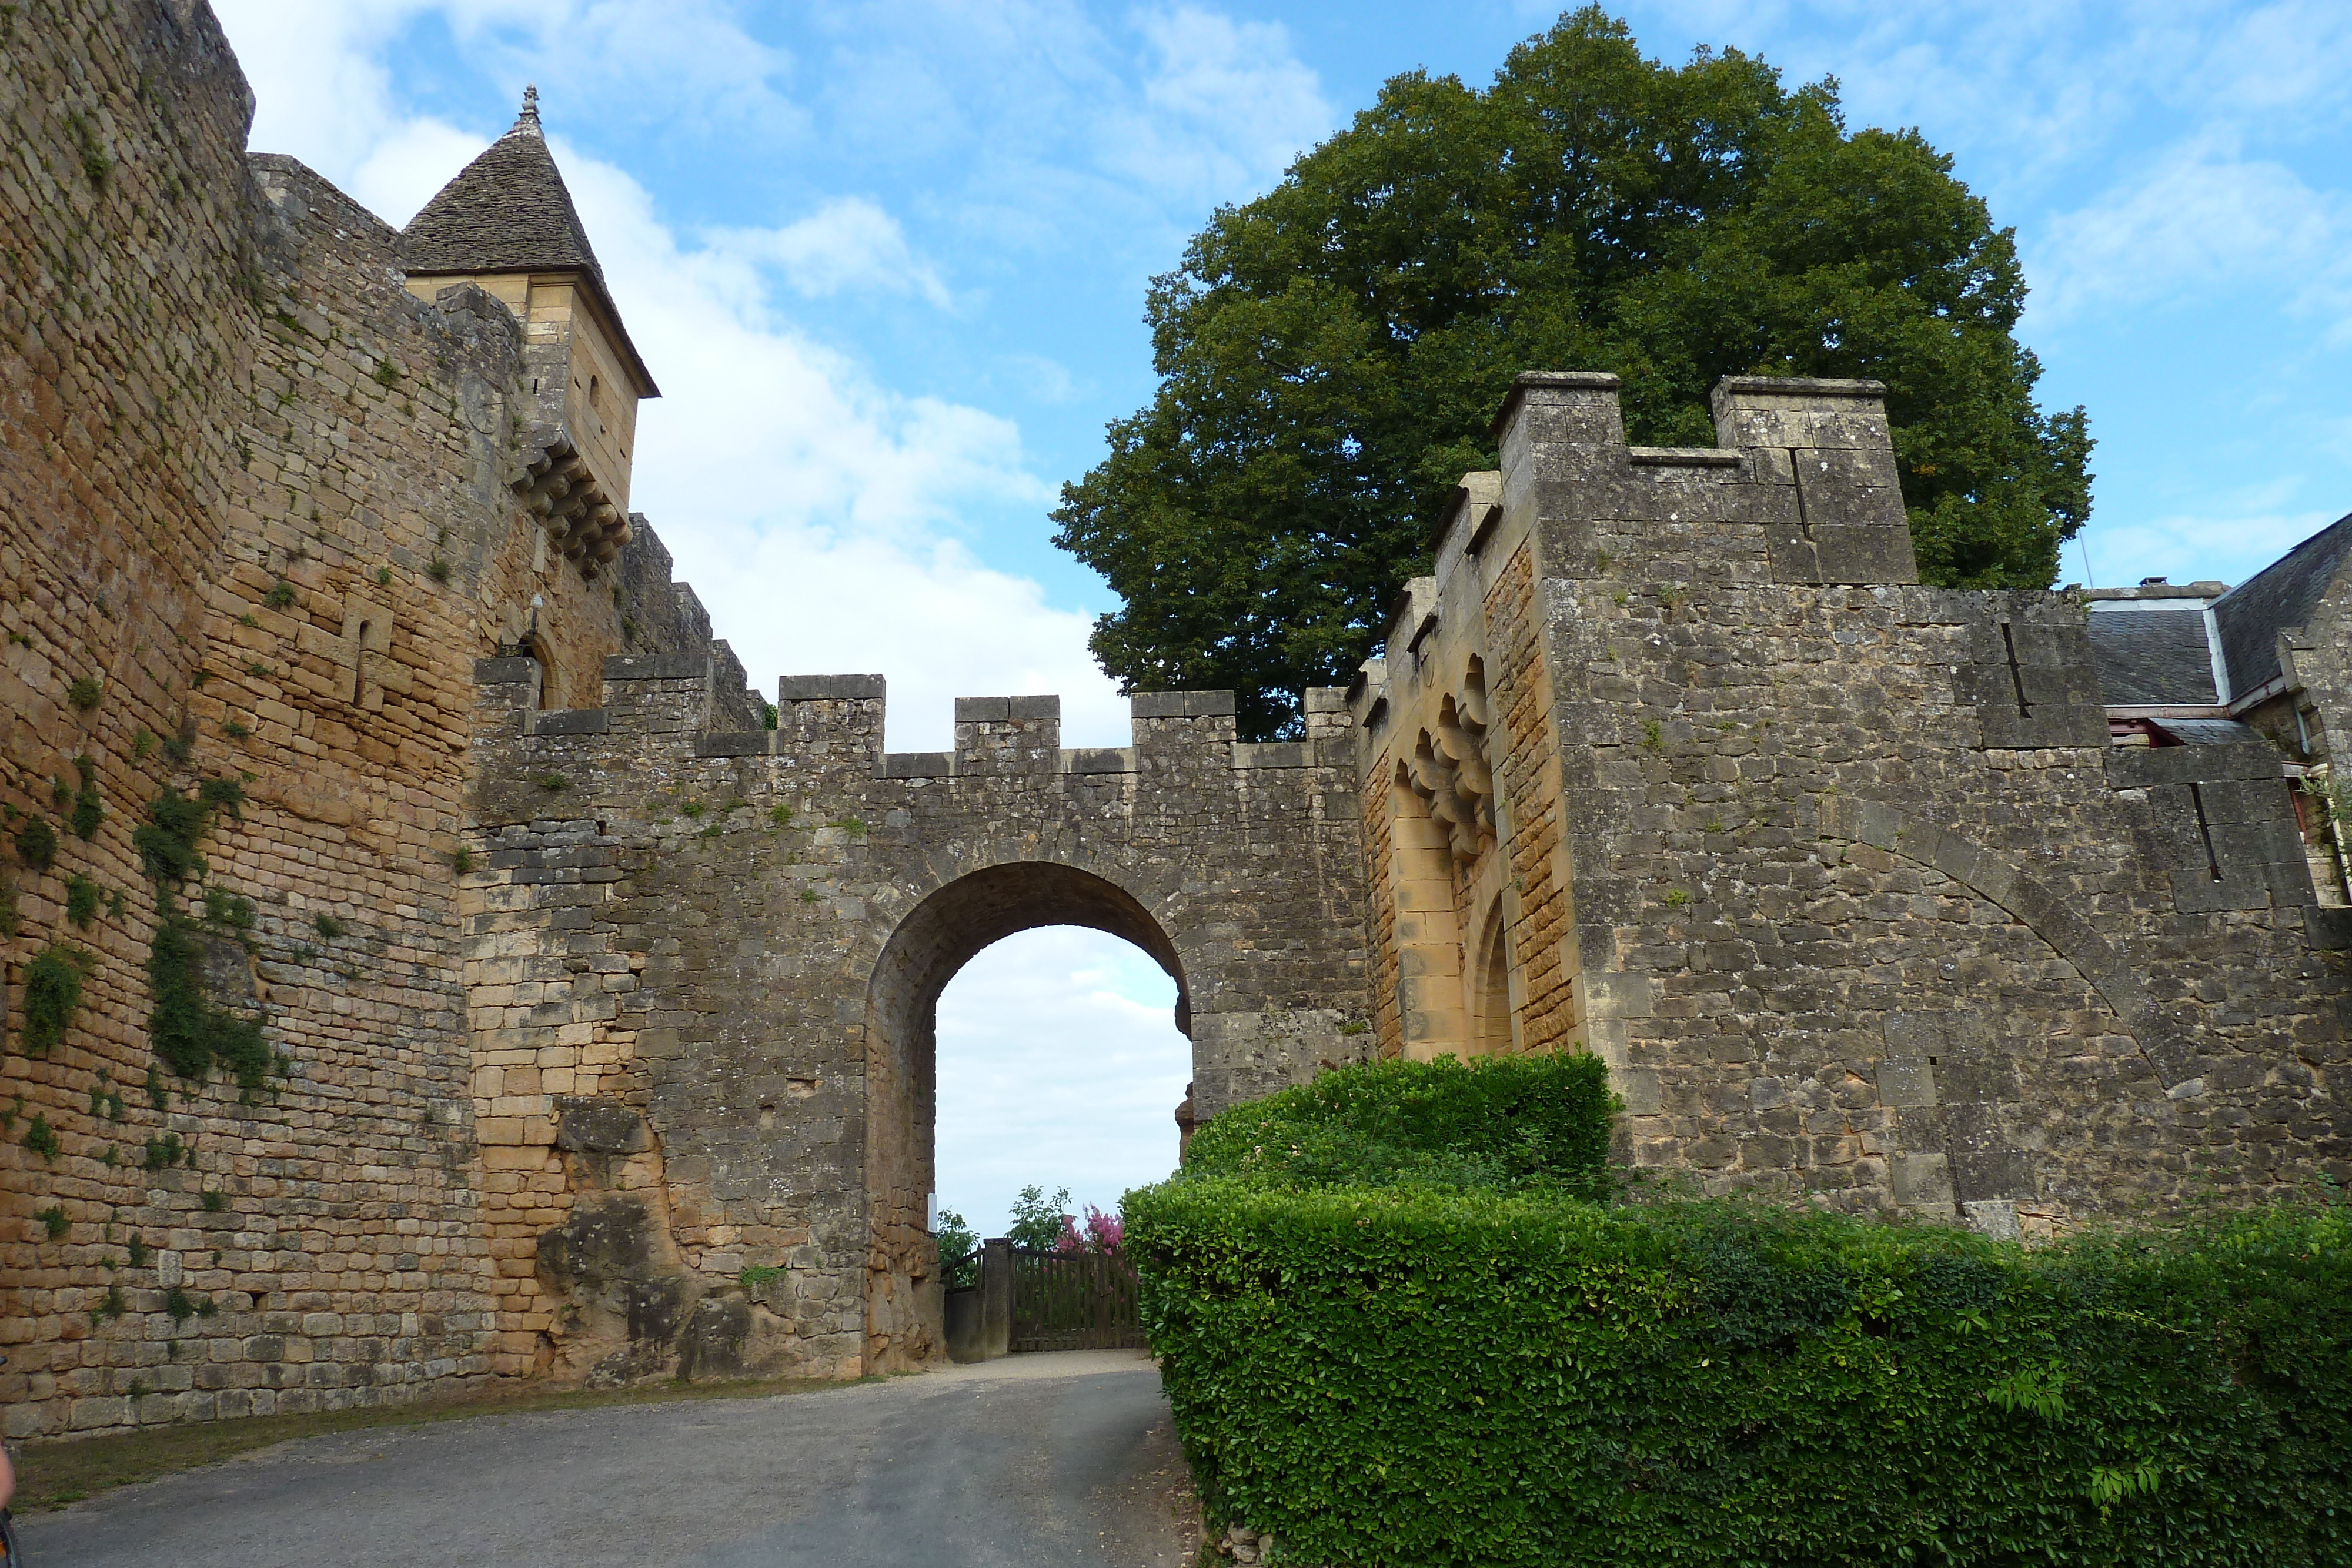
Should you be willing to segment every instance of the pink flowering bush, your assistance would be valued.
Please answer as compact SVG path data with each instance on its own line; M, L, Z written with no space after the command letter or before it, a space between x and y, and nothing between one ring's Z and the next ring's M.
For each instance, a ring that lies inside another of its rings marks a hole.
M1087 1204L1083 1227L1070 1215L1062 1216L1062 1231L1054 1250L1064 1254L1085 1252L1113 1254L1118 1253L1124 1239L1123 1222L1119 1217L1104 1213L1094 1206Z

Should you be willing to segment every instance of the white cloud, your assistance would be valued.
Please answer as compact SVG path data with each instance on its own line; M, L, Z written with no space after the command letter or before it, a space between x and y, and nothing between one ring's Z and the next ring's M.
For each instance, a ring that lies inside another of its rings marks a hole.
M1144 954L1116 937L1077 927L1054 926L1026 932L985 949L950 982L938 1007L937 1145L940 1199L985 1235L1002 1235L1012 1198L1024 1185L1072 1188L1073 1202L1114 1212L1123 1190L1168 1176L1177 1163L1177 1135L1172 1115L1191 1075L1191 1044L1173 1026L1174 985Z
M436 118L404 121L381 138L352 169L344 183L348 193L396 228L404 228L415 213L488 145L481 136L452 127Z
M2051 218L2032 252L2030 271L2037 279L2035 310L2045 319L2062 319L2079 311L2217 294L2228 288L2261 287L2301 303L2317 303L2340 291L2352 254L2352 204L2342 193L2318 191L2280 162L2238 158L2228 136L2211 135L2169 150L2135 180L2117 183L2091 205Z
M919 296L942 308L950 303L948 292L934 267L914 254L898 220L873 202L859 196L831 199L809 216L778 229L716 229L705 231L704 241L715 248L730 250L751 261L776 266L793 291L805 298L822 298L861 289Z
M1335 117L1314 72L1294 57L1286 30L1276 23L1236 23L1221 15L1189 6L1143 16L1139 26L1155 59L1139 106L1109 125L1101 143L1107 163L1129 176L1224 199L1263 184L1329 129Z

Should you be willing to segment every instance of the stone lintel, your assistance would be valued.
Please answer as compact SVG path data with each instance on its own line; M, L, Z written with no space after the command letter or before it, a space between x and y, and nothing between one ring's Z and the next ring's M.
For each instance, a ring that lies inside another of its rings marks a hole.
M609 732L609 712L603 708L542 711L533 716L530 731L535 736L575 736L605 734Z
M687 653L634 656L625 655L609 656L604 662L603 678L607 681L652 680L683 680L705 677L710 672L711 661L708 653Z
M887 689L886 678L880 674L846 674L791 675L779 677L778 698L780 704L811 701L833 701L885 700Z

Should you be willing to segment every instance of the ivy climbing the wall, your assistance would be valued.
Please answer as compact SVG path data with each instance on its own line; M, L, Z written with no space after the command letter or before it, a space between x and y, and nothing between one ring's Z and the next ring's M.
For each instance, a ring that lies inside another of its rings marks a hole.
M22 1038L26 1053L38 1055L62 1041L72 1017L81 1005L84 975L90 960L88 954L70 946L53 944L33 957L26 967L25 983L25 1020Z
M241 820L243 789L235 779L204 780L193 798L167 789L151 802L147 822L134 831L134 842L147 873L158 883L159 917L147 962L152 1004L150 1019L151 1044L164 1064L182 1078L203 1081L217 1065L236 1079L243 1103L251 1103L289 1064L271 1051L257 1022L217 1005L205 992L203 977L203 933L205 924L221 924L241 942L249 942L252 904L219 889L205 889L205 922L180 913L177 893L190 876L201 876L206 867L195 846L221 811Z

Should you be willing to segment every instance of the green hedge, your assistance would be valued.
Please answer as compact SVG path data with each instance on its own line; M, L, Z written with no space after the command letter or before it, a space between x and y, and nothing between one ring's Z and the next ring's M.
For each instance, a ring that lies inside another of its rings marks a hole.
M1188 1175L1230 1174L1262 1185L1299 1188L1347 1185L1444 1186L1602 1195L1610 1188L1609 1145L1616 1103L1601 1060L1585 1054L1548 1054L1421 1063L1395 1061L1326 1072L1307 1084L1229 1109L1201 1128L1188 1145L1183 1166Z
M2342 1210L2267 1211L2159 1232L2088 1236L2034 1251L1951 1229L1703 1201L1611 1207L1556 1196L1429 1186L1317 1186L1266 1168L1221 1117L1203 1131L1178 1179L1129 1195L1127 1246L1143 1275L1143 1316L1210 1516L1275 1532L1285 1561L1344 1568L1451 1564L2352 1563L2352 1224ZM1298 1120L1296 1101L1251 1123L1261 1131Z

